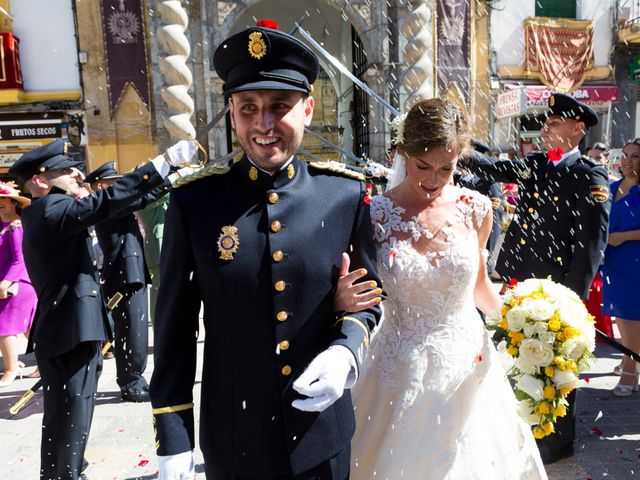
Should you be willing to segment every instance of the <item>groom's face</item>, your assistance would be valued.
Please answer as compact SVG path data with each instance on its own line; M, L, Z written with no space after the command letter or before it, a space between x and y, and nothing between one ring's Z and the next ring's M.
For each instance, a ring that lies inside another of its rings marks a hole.
M445 146L439 146L437 147L432 147L423 153L415 156L408 156L407 161L407 179L410 183L410 188L418 195L428 200L431 200L439 195L445 186L453 182L453 174L456 168L459 153L457 149L453 149Z

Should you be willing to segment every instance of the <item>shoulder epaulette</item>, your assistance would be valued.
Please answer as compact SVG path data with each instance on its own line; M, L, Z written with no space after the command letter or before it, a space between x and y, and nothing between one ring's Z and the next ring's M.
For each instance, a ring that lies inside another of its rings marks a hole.
M309 165L317 169L326 171L340 175L349 178L361 181L365 181L365 176L361 173L351 170L347 168L341 163L333 161L324 162L320 161L315 161L313 162L309 162Z
M173 188L178 188L185 185L209 176L214 175L220 175L225 174L231 169L226 166L214 165L210 165L202 168L189 175L180 178L173 184Z

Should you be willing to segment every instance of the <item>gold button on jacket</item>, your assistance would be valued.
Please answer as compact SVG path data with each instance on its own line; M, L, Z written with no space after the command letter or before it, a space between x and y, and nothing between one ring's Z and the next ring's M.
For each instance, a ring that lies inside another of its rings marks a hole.
M279 200L279 196L276 192L272 192L269 196L268 199L271 204L276 204Z
M290 345L288 341L286 340L282 340L284 341L279 342L279 347L281 351L287 350L288 349Z
M282 280L280 280L276 282L274 288L275 286L276 291L281 292L285 290L286 286L285 282Z
M272 257L275 262L279 262L283 260L284 255L282 251L280 250L276 250L272 255Z
M282 375L287 376L288 376L291 374L292 370L291 366L287 365L286 365L282 367L281 371Z
M280 222L276 220L271 223L271 230L274 232L279 232L281 229L281 224Z
M277 313L276 317L278 321L282 322L286 321L288 317L288 313L285 311L281 311Z

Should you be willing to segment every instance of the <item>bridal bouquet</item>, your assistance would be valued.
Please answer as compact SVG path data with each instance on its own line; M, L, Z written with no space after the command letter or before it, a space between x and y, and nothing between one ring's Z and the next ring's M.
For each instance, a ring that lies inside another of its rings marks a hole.
M532 427L535 438L542 438L553 433L556 419L565 415L567 402L565 397L575 388L579 386L579 374L589 370L595 344L594 320L579 297L571 290L550 280L538 279L528 279L520 283L513 283L503 296L503 306L499 317L491 328L502 334L506 342L506 352L515 358L515 363L507 374L515 383L515 393L519 403L519 413Z

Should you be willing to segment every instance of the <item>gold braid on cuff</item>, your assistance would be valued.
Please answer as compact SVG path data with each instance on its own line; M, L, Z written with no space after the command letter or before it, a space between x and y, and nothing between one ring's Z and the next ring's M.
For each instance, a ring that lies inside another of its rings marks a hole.
M184 404L175 406L164 407L160 408L155 408L151 411L153 415L162 414L173 413L191 409L193 409L194 405L193 403Z

